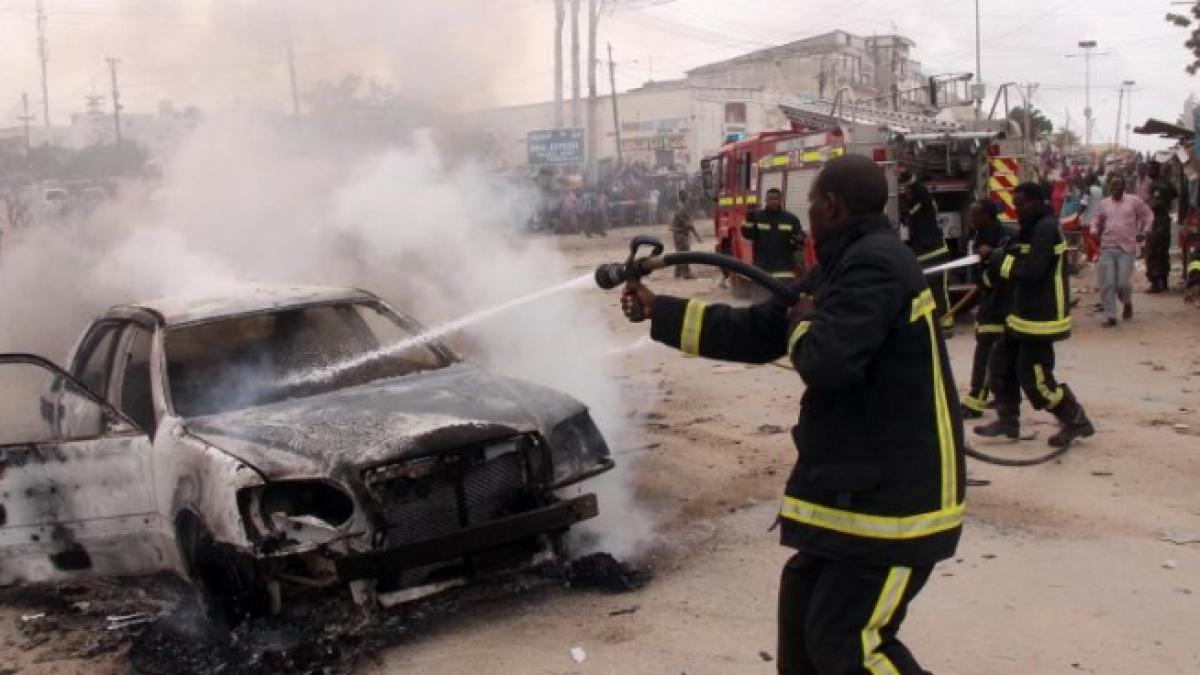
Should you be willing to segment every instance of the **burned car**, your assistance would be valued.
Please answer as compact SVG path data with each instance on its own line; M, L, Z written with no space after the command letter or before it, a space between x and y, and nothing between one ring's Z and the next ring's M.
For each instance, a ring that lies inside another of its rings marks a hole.
M606 444L584 405L562 393L521 381L492 375L460 359L445 344L421 337L423 327L364 290L255 287L230 298L158 301L114 307L88 327L62 368L26 353L0 357L0 585L173 571L193 583L211 616L235 620L245 614L277 611L291 594L317 588L349 588L358 603L400 603L486 574L561 559L563 536L572 525L597 515L597 499L577 484L614 466Z

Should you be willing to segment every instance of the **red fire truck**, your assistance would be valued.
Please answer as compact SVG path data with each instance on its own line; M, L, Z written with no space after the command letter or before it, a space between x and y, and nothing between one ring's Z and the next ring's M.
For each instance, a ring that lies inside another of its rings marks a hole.
M962 124L922 116L854 106L833 113L827 104L816 105L791 102L780 105L793 124L791 130L762 132L724 146L719 152L701 161L702 178L707 196L715 202L714 223L717 239L733 255L750 263L753 259L751 243L740 235L746 214L763 204L768 189L781 189L784 206L799 217L807 233L808 188L826 161L846 153L870 157L883 168L889 183L889 198L886 213L893 222L898 222L898 174L906 166L921 175L939 210L939 221L953 252L966 255L969 244L964 222L967 209L973 200L986 197L1001 203L1004 220L1015 220L1010 191L1028 171L1021 152L1020 129L1006 120L984 120L968 131ZM734 277L734 295L745 298L749 291L746 280ZM815 261L810 236L804 262L810 266ZM960 291L971 279L958 277Z

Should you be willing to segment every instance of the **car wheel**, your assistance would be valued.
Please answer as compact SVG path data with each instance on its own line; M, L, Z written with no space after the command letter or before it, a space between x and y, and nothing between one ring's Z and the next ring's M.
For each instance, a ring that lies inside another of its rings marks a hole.
M189 513L180 516L177 528L177 540L199 604L205 616L217 630L227 631L237 625L248 616L262 614L267 606L267 595L255 570L252 560L215 541L197 517Z

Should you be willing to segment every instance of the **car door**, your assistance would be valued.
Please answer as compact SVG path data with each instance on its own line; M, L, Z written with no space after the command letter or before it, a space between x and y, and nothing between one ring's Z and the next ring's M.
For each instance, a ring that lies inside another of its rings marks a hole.
M154 510L151 487L146 479L151 447L147 433L69 374L43 358L25 354L0 354L0 585L24 582L69 580L87 576L136 575L164 569L168 561L162 538L153 534ZM52 421L44 416L38 394L57 387L58 413Z

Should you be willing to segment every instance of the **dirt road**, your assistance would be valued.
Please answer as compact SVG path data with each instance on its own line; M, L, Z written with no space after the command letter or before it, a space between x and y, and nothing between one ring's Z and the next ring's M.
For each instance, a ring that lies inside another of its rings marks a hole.
M1008 675L1015 673L1200 673L1200 646L1195 626L1200 613L1200 544L1172 544L1162 534L1200 535L1200 311L1185 310L1178 295L1158 297L1137 293L1137 318L1115 329L1102 329L1089 310L1095 296L1085 289L1076 318L1077 334L1059 348L1059 375L1076 389L1100 431L1056 463L1030 469L1002 469L971 462L970 474L992 484L970 490L967 526L957 559L938 566L926 591L917 599L903 635L928 669L941 674ZM650 447L621 454L621 462L635 462L639 499L656 524L660 539L650 558L657 578L638 593L607 595L550 589L494 599L434 625L405 644L362 660L359 673L773 673L777 573L787 554L768 530L793 453L785 429L794 421L802 385L793 372L773 366L749 367L690 358L650 344L615 358L624 377L649 378L662 392L643 429ZM121 654L40 663L17 651L29 645L17 627L28 606L0 606L0 662L18 665L21 673L123 672ZM606 239L560 238L555 242L583 272L602 261L622 259L630 231L618 231ZM676 281L661 273L654 281L655 290L722 301L715 272L701 269L697 281ZM1040 453L1053 429L1049 415L1031 412L1025 419L1040 439L1016 445L979 445L981 449L1018 456ZM612 327L634 344L647 329L626 324L616 311L616 295L584 292L579 300L610 306ZM957 380L964 383L974 342L966 325L950 343ZM571 654L575 646L586 656L580 663ZM1076 284L1091 286L1089 272Z

